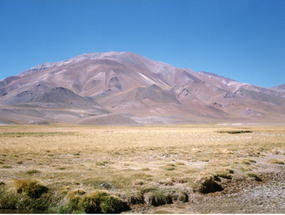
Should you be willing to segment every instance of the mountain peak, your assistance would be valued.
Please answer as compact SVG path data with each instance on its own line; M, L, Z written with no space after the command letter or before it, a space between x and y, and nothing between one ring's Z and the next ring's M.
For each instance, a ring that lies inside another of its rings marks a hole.
M63 61L55 62L48 62L40 64L27 70L22 72L23 73L17 74L20 76L32 73L46 69L54 66L58 66L65 65L71 63L76 63L85 60L90 60L94 59L107 58L114 57L124 52L108 52L106 53L87 53L73 57Z
M134 53L126 52L108 52L106 53L88 53L76 56L63 61L41 64L23 72L16 76L7 78L0 82L0 123L6 121L19 122L19 116L22 123L28 123L32 117L34 121L42 122L85 123L92 124L92 122L109 121L115 116L122 121L115 123L124 124L131 122L135 124L168 123L205 123L238 121L253 122L277 122L285 118L285 102L283 86L268 89L238 82L213 73L205 72L195 72L189 69L177 68L168 64L152 60ZM250 114L245 110L251 110Z

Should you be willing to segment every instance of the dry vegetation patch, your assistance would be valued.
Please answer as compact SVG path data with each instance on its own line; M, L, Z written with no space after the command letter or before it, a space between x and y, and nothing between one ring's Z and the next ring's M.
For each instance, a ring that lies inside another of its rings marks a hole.
M57 125L49 126L44 125L40 126L0 126L0 164L1 172L0 181L6 184L2 186L4 190L13 188L17 194L37 198L49 194L56 195L61 200L52 206L56 212L73 212L77 211L88 212L117 212L126 208L122 202L132 205L141 204L157 206L178 201L187 202L190 195L195 191L199 193L210 193L222 191L237 178L262 180L262 176L256 173L260 165L269 165L284 164L285 140L285 131L284 126L236 126L228 127L209 125L140 126L63 126ZM98 201L113 201L112 205L106 206Z

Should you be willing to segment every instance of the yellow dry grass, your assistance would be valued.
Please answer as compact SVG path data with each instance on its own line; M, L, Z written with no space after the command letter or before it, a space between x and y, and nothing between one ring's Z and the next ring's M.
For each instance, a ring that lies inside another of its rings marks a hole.
M175 189L184 186L190 186L197 177L205 172L212 172L231 171L235 174L244 174L254 168L254 159L258 159L269 153L283 154L285 150L285 126L232 126L210 125L180 125L158 126L72 126L68 125L36 126L0 126L0 181L5 181L11 178L25 179L30 178L41 180L46 184L57 184L61 190L68 185L72 190L82 188L86 191L91 191L95 189L106 189L112 192L119 192L126 193L141 189L146 186L171 186ZM252 131L252 133L242 133L233 134L219 131Z

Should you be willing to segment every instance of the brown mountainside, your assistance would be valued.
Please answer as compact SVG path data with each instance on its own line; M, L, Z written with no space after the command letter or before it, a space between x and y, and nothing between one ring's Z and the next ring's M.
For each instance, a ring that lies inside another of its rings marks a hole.
M159 124L182 123L206 123L239 122L266 123L282 123L285 118L285 89L284 85L279 86L269 89L242 83L215 74L204 72L195 72L189 69L176 68L167 64L151 60L133 53L123 52L109 52L107 53L88 53L60 62L42 64L23 72L16 76L12 76L0 81L0 123L28 123L33 124L62 122L62 123L85 124Z

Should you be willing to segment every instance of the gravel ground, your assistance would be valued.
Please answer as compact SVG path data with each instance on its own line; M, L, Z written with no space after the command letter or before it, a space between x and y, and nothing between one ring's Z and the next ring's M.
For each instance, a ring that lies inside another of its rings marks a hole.
M260 177L261 181L257 181L253 178L235 178L231 180L224 180L225 189L220 192L206 194L194 193L189 194L189 203L177 203L155 207L135 209L128 213L169 214L170 213L176 214L205 213L216 214L220 213L227 214L258 214L262 213L271 214L285 214L285 165L271 164L267 163L268 158L277 157L270 155L258 160L258 168L254 170Z
M193 196L189 203L185 204L177 203L178 204L160 206L160 207L144 209L141 211L136 211L136 213L162 214L173 213L177 214L204 213L217 214L221 213L226 214L259 214L261 213L272 214L276 213L281 214L285 214L285 185L278 182L270 183L254 187L253 189L245 189L237 193L220 195L221 196L207 195L199 195Z
M200 213L272 213L285 213L285 186L282 184L281 186L278 181L277 183L259 186L252 189L246 189L237 193L233 194L228 194L223 196L208 198L204 201L197 205L193 205L188 209L192 209L193 212ZM187 212L187 210L183 212Z

